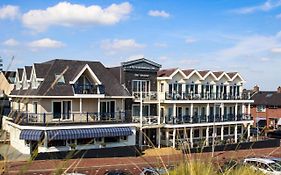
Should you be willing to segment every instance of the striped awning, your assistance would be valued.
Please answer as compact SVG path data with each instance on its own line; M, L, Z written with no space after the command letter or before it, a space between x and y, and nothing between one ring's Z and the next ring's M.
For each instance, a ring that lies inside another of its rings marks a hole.
M77 139L92 138L109 137L124 136L128 136L133 134L133 133L130 127L112 127L108 128L91 128L71 129L66 129L52 130L48 130L47 132L47 136L48 140L64 140Z
M20 135L20 139L24 140L37 141L41 140L43 138L43 134L44 134L42 130L37 130L25 129L21 131Z

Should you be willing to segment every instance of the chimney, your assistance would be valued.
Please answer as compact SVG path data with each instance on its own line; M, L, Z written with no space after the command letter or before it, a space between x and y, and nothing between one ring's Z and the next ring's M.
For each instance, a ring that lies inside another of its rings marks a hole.
M254 93L259 92L259 87L260 86L256 85L253 87L253 91ZM281 89L280 88L280 90L281 90Z
M280 85L277 89L277 93L281 93L281 87Z

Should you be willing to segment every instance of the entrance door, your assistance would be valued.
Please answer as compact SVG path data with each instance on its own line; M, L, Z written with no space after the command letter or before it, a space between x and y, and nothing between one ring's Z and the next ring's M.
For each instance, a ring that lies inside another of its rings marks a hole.
M61 101L57 102L53 102L53 119L61 119L63 120L72 118L71 117L71 101Z
M62 110L63 117L62 115L63 118L61 119L70 119L71 115L71 102L69 101L63 101L63 112Z
M115 118L115 101L103 101L105 102L101 102L100 107L100 113L102 114L100 114L103 120L105 120L111 118Z

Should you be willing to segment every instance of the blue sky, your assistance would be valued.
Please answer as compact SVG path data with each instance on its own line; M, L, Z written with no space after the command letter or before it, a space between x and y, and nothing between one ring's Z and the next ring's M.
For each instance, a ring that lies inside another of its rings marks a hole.
M15 56L10 69L30 65L35 62L40 62L56 58L87 60L98 60L107 66L117 66L123 61L144 57L155 61L161 64L163 68L177 67L182 68L194 68L199 70L230 71L239 71L247 81L245 88L252 88L256 83L264 90L275 90L281 83L281 58L281 0L258 0L254 1L236 0L218 0L214 1L198 0L186 0L178 1L168 0L162 1L158 0L111 1L107 0L87 1L76 0L70 1L61 1L53 0L43 1L31 0L27 1L21 0L0 0L0 55L4 61L4 70L11 62L11 57Z

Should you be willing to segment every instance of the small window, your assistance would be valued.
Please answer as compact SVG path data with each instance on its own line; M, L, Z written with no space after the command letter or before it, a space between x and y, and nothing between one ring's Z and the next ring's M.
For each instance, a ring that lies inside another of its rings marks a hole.
M48 142L48 147L54 147L52 146L56 147L61 146L66 146L66 140L52 140Z
M264 105L257 105L256 110L258 112L265 112L266 110L266 106Z
M120 141L127 141L128 137L126 136L120 136Z
M65 84L65 81L64 76L59 74L60 75L56 74L55 77L56 82L59 84Z
M84 145L93 144L94 143L94 139L77 139L77 145Z
M105 143L110 143L119 142L119 137L105 137L104 140Z
M160 92L164 92L164 83L161 83L160 88Z

